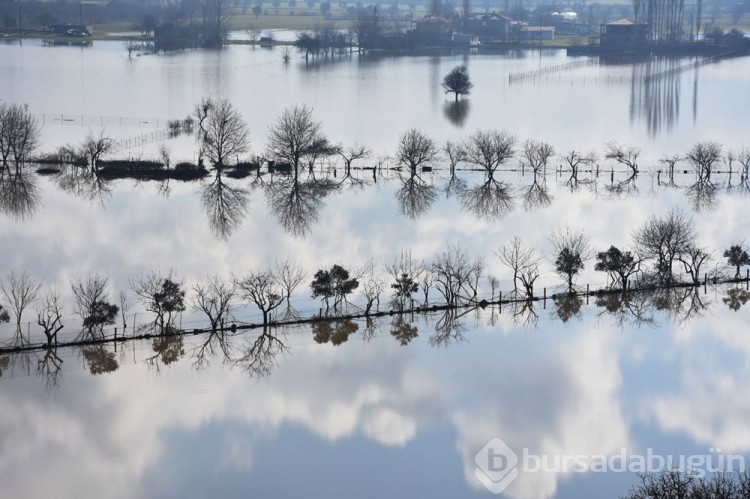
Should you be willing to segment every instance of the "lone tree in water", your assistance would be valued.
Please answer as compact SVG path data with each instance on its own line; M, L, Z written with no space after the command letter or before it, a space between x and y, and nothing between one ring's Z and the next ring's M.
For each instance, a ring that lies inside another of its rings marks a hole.
M740 279L740 267L750 265L750 256L747 251L743 248L741 244L735 244L725 251L723 255L727 260L728 264L736 268L736 272L734 278L736 279Z
M455 93L455 100L458 101L459 95L469 95L470 91L473 86L465 66L456 66L443 78L442 86L446 93Z

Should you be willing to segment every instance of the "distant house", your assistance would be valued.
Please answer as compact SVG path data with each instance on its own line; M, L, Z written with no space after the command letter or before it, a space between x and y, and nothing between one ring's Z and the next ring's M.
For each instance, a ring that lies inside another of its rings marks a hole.
M621 50L622 49L640 47L646 44L648 33L648 24L631 18L625 18L607 23L601 26L600 31L600 45L604 48Z
M71 37L92 37L90 30L87 26L83 25L65 24L61 25L59 24L57 25L53 25L52 28L53 34L58 36Z
M523 26L520 30L520 39L525 41L538 40L554 40L555 26Z
M450 21L439 16L429 15L417 21L416 20L414 34L418 42L423 43L439 43L448 40L451 25Z
M506 16L493 12L489 13L473 14L464 22L463 29L465 33L477 35L486 38L492 38L507 39L510 32L511 24L513 20Z

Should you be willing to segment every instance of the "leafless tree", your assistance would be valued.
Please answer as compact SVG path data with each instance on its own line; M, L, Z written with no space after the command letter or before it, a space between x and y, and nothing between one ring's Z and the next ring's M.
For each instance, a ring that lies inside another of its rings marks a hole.
M120 311L122 322L123 331L127 330L127 320L126 316L132 307L132 303L128 294L126 290L121 290L119 294L119 303Z
M228 281L220 278L217 274L206 278L203 282L194 284L192 288L194 293L193 301L192 305L193 309L204 313L208 318L211 325L211 331L214 333L222 326L225 320L233 320L233 316L232 312L234 299L236 294L236 286L233 279Z
M481 258L473 259L457 244L450 244L443 252L436 256L431 265L430 270L434 277L434 286L446 301L447 305L454 307L463 302L475 301L478 293L478 283L484 268L484 264Z
M480 130L475 132L466 139L463 146L466 152L466 161L484 168L491 178L498 167L513 157L515 153L514 149L516 142L516 138L507 132L494 130Z
M250 375L267 378L277 364L276 357L284 352L287 347L278 336L272 335L267 327L264 327L262 333L243 347L240 354L234 361L235 364Z
M626 146L619 144L616 142L611 142L606 145L605 159L611 159L620 164L629 168L633 174L638 174L638 159L641 154L641 149L634 146Z
M439 151L434 141L424 133L416 129L410 129L402 134L399 138L398 148L396 154L396 160L399 165L408 167L412 174L416 174L420 168L428 165L438 157Z
M550 238L554 253L553 254L556 271L566 279L569 294L574 291L574 286L573 281L575 277L585 266L585 261L592 256L592 250L589 237L581 230L572 229L568 225L558 230L553 232Z
M571 175L567 183L569 185L574 188L578 186L578 176L580 167L589 167L596 163L597 155L595 151L592 151L587 153L572 150L565 155L561 157L571 170Z
M130 280L131 288L146 309L154 314L154 320L152 324L160 334L170 333L174 332L175 326L174 322L177 315L185 310L185 292L183 288L183 282L177 278L172 270L166 273L157 270L150 272L144 276Z
M109 289L109 282L108 277L93 273L89 273L84 280L79 280L71 284L71 288L74 295L74 313L80 316L84 321L91 315L96 303L104 302L108 299Z
M196 112L200 127L201 150L218 169L227 165L231 158L236 158L245 153L249 150L249 127L238 111L228 99L210 99L204 100L195 106Z
M703 265L712 259L711 253L706 250L695 245L691 245L685 253L681 254L676 257L683 265L685 272L691 276L691 281L696 286L700 284L700 273Z
M525 140L521 154L521 164L531 169L535 175L542 174L546 171L547 163L555 155L554 147L550 144L545 142L533 140Z
M455 175L455 170L458 164L466 160L466 152L462 145L458 143L447 141L443 149L445 155L449 162L451 175Z
M336 152L344 161L345 173L348 177L350 174L351 166L354 161L369 157L371 152L366 146L355 144L347 148L338 147Z
M694 145L686 156L687 161L691 164L698 177L699 181L705 181L709 182L714 165L722 159L722 146L716 142L703 142Z
M523 284L521 279L524 273L528 269L537 269L540 258L534 247L524 243L520 236L516 236L496 250L495 254L503 264L510 268L513 273L514 296L518 295L519 283Z
M380 296L385 289L386 284L383 279L371 272L370 274L364 276L361 280L363 294L366 300L364 315L369 316L373 305L376 304L376 308L379 308Z
M37 324L42 327L49 346L57 343L57 334L64 326L62 322L63 312L64 309L60 292L54 289L48 289L41 301L41 305L37 310Z
M655 215L641 228L636 231L633 236L635 241L637 251L641 258L654 261L654 277L659 285L671 285L674 281L673 270L673 263L677 258L687 254L690 249L696 246L696 235L692 220L680 212L673 210L665 218L660 218Z
M15 163L16 172L20 169L39 144L41 133L40 125L31 113L27 105L11 104L0 102L0 158L2 162L2 166L8 168L11 162Z
M306 271L298 264L289 259L282 262L276 262L273 274L278 284L283 291L283 297L289 307L290 305L290 298L295 289L306 279L308 275Z
M302 161L312 156L317 157L334 154L339 150L331 145L323 133L321 123L314 120L312 114L312 109L306 106L294 106L284 110L274 126L269 129L267 148L269 157L290 163L296 173Z
M408 302L413 309L414 299L413 295L419 290L419 284L421 276L427 271L426 266L423 260L419 260L413 257L410 250L401 249L400 255L385 263L385 270L390 275L393 280L390 286L394 291L394 303L399 309L403 310Z
M250 271L245 277L236 280L236 284L243 297L256 305L262 313L264 326L269 323L269 314L284 302L284 288L279 284L278 280L274 274L270 269L259 269Z
M113 139L105 135L105 131L102 129L97 137L90 131L86 138L83 142L81 148L82 153L87 159L90 167L92 171L99 171L99 160L104 156L112 152L115 147L115 143Z
M668 181L668 185L673 186L675 185L674 180L674 171L677 163L683 159L683 157L677 154L671 154L663 157L659 162L667 168Z
M9 306L15 314L16 320L17 331L21 331L22 314L27 307L37 299L39 290L41 286L41 282L35 279L25 272L18 274L12 270L0 284L0 290L7 301Z

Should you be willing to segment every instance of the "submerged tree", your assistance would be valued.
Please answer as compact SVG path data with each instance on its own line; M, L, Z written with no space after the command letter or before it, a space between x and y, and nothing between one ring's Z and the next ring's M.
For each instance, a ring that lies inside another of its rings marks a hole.
M473 259L457 244L450 244L444 251L436 256L430 267L434 280L434 286L443 297L448 306L454 307L463 302L477 301L478 289L478 284L484 269L484 263L482 258Z
M115 147L115 143L113 139L105 135L105 131L102 129L97 137L90 130L89 133L82 143L80 150L80 154L86 158L91 170L95 172L99 170L99 162L102 157L112 152Z
M334 300L334 309L338 310L346 300L346 297L354 291L359 285L359 280L351 277L349 271L339 265L334 264L329 270L322 269L317 271L311 284L312 294L313 298L322 298L326 306L326 312L328 312L331 298Z
M233 280L223 280L217 274L206 278L203 282L193 285L194 298L193 299L193 308L204 313L208 318L211 325L212 332L216 332L219 328L223 326L224 321L233 319L232 311L233 303L236 293L236 286Z
M3 167L8 168L13 162L17 172L29 158L33 152L39 145L41 130L37 120L32 115L27 105L11 104L0 102L0 157Z
M585 266L585 260L591 256L591 250L588 236L582 230L574 230L567 226L553 233L551 237L551 242L554 250L555 264L555 271L566 279L567 285L568 293L574 293L574 278Z
M716 142L703 142L694 145L685 157L692 166L698 177L699 181L709 181L715 164L721 160L722 156L722 148L720 144Z
M413 174L417 173L418 169L428 165L438 157L439 151L434 141L428 136L422 132L416 129L410 129L402 134L399 138L399 142L396 156L397 164L408 167Z
M736 269L734 279L740 279L740 271L741 267L750 265L750 256L747 251L743 248L741 244L736 244L724 251L723 255L727 260L728 264Z
M386 262L385 266L386 272L390 275L393 280L390 287L394 290L394 302L399 309L403 310L408 302L412 308L414 304L414 299L413 295L419 291L419 282L421 277L427 270L424 261L418 260L412 257L411 251L402 249L399 256L390 261Z
M538 270L539 264L539 256L533 246L527 246L519 236L513 236L510 242L503 244L495 253L502 263L512 270L513 274L513 294L518 295L518 284L521 283L526 289L526 296L530 298L533 294L533 282L539 274ZM524 277L528 277L529 283L524 283ZM529 289L525 284L530 284L532 289Z
M638 174L638 159L641 154L641 149L634 146L626 146L619 144L616 142L611 142L606 145L605 159L611 159L620 164L629 168L632 174Z
M479 130L470 135L464 142L463 146L466 152L466 161L482 167L492 177L497 168L513 157L516 140L514 136L504 131L490 130Z
M654 277L659 285L670 285L674 282L673 269L674 261L695 247L696 237L693 221L678 211L671 211L666 217L660 218L655 215L641 228L634 233L634 238L638 254L644 259L654 260Z
M23 313L28 306L37 299L41 283L26 273L26 272L19 274L12 270L0 284L0 289L8 304L15 314L17 330L20 333Z
M237 286L244 298L255 304L262 313L263 319L263 324L267 325L269 321L269 314L279 306L284 301L284 290L279 284L272 271L268 269L257 269L249 272L245 277L236 280Z
M41 305L37 310L37 324L41 326L47 340L47 345L57 344L57 335L64 326L62 322L63 310L62 297L58 290L49 289L41 301Z
M458 101L459 95L469 95L473 85L469 76L466 66L455 66L444 78L442 82L442 86L446 93L455 93L455 100Z
M172 271L165 275L158 271L153 271L143 277L131 281L131 288L147 310L155 315L153 324L160 334L173 333L175 328L174 322L177 315L185 310L185 292L182 288L183 284L174 275Z
M232 157L236 158L249 150L249 127L238 111L227 99L204 99L200 104L195 106L195 114L199 121L201 146L201 157L204 153L210 161L218 168L226 166Z
M597 253L596 259L595 270L607 272L612 280L613 285L619 283L623 292L627 291L629 277L640 269L640 261L629 251L623 252L615 246L611 246L607 251Z
M323 133L321 123L314 120L312 114L312 109L306 106L294 106L284 110L274 126L270 127L267 146L269 156L290 164L296 173L303 160L311 158L331 155L336 153L338 149L330 143Z

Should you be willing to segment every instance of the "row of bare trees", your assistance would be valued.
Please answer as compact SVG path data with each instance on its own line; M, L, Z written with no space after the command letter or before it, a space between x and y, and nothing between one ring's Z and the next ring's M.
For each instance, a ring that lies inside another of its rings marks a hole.
M494 255L512 273L513 299L533 299L535 284L545 257L564 281L566 292L572 295L576 290L576 279L589 260L595 259L594 269L608 274L609 287L626 291L633 276L638 275L643 287L669 287L679 284L699 285L708 276L704 270L715 255L699 244L693 221L681 212L673 211L663 217L653 216L633 234L633 249L621 249L613 246L603 251L594 251L588 237L583 231L565 227L553 232L550 238L551 253L544 254L517 236L498 248ZM310 284L312 298L320 298L326 312L342 313L351 304L350 295L359 289L364 299L363 315L369 315L387 289L391 291L390 306L398 311L412 309L418 304L429 305L431 291L438 292L440 303L450 308L481 302L480 285L489 284L491 301L495 301L498 279L485 275L486 264L483 258L474 258L457 244L451 244L429 261L417 258L408 250L403 250L378 271L374 262L349 270L338 264L317 270ZM160 335L176 331L175 318L189 307L206 315L213 332L237 321L233 311L242 303L254 305L261 312L264 326L277 319L285 320L299 318L291 302L292 295L308 276L301 266L289 260L226 280L213 276L189 287L172 272L155 271L130 281L130 291L154 319L145 326ZM42 283L27 274L11 272L0 284L4 302L15 317L17 346L29 341L21 330L23 312L36 301L37 324L42 328L49 344L55 343L64 321L64 304L60 290L48 287L42 292ZM71 284L74 314L79 317L82 328L78 338L102 338L104 326L115 324L119 313L126 329L126 314L132 306L129 292L121 291L118 303L111 303L108 277L93 273ZM726 249L722 255L735 273L714 278L741 279L741 268L750 266L750 254L741 242ZM0 321L10 322L8 310L0 306ZM280 317L274 312L283 305L285 310ZM680 279L680 274L689 276L687 283ZM187 291L192 291L192 299L186 299Z

